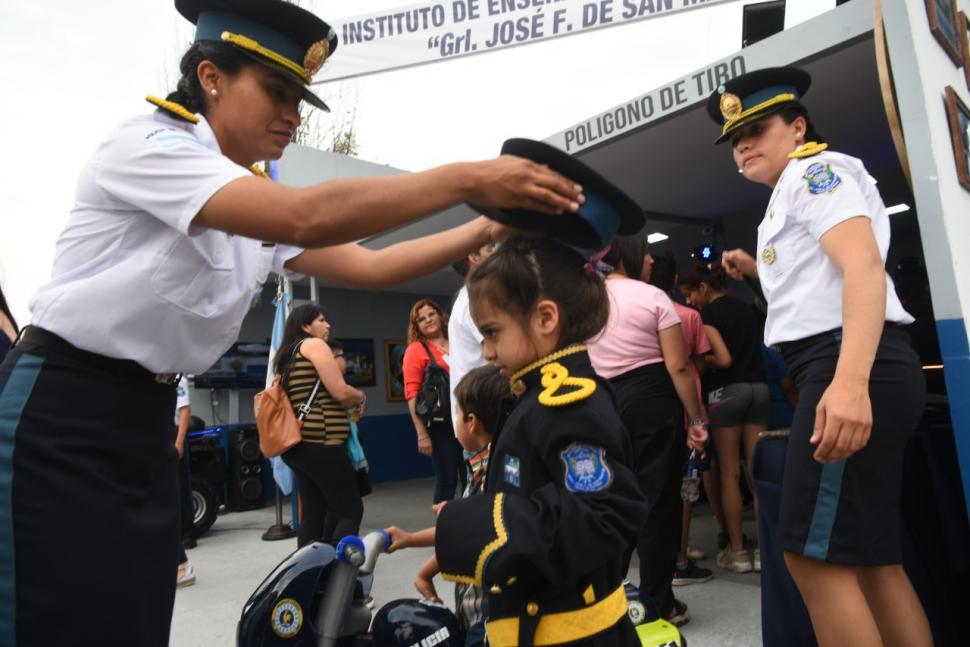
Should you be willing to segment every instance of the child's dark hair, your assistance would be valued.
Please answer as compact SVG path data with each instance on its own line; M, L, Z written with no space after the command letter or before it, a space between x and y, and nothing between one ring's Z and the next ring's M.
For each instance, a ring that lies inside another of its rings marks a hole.
M197 69L202 61L209 60L228 76L235 76L247 64L257 64L254 60L229 43L201 41L192 44L182 57L179 66L181 76L174 91L169 94L165 99L179 104L193 112L207 114L208 101L199 81Z
M720 264L713 263L709 265L700 264L696 265L683 274L678 277L678 286L683 288L694 289L698 288L701 283L708 283L714 290L721 291L727 289L728 285L727 274Z
M556 303L559 309L560 337L557 348L585 342L594 337L605 327L609 313L609 302L603 279L586 267L586 261L578 252L550 238L511 237L471 272L468 278L468 289L470 302L485 298L520 321L526 321L540 299L547 299Z
M466 418L470 414L474 414L480 419L485 430L490 436L494 436L498 429L496 429L501 412L503 399L511 393L508 379L502 376L498 368L493 366L481 366L470 371L456 384L455 395L456 402L462 413Z
M640 235L629 235L625 236L617 236L610 242L610 249L603 258L603 262L618 269L621 265L629 278L639 280L642 274L644 258L648 252L648 246L644 237Z
M653 263L650 281L651 284L669 294L673 290L676 277L676 261L672 255L668 254L658 255L653 256Z

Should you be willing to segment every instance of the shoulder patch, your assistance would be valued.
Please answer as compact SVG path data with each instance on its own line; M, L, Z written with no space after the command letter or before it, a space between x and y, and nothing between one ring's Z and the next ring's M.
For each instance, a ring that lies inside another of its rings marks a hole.
M561 452L560 456L565 468L564 484L569 492L596 492L607 488L612 482L612 472L606 463L605 450L599 447L578 443L574 443Z
M816 195L833 191L841 185L842 181L839 177L832 169L830 164L824 163L813 163L807 169L802 179L806 182L806 187L810 193Z
M515 487L519 487L521 478L520 469L520 462L518 458L507 454L504 458L503 471L503 481Z
M544 389L538 396L538 400L543 406L552 407L570 404L587 398L596 391L596 381L589 378L571 377L567 368L558 362L553 362L542 367L541 371L542 375L541 383ZM562 387L576 387L571 390L566 390Z

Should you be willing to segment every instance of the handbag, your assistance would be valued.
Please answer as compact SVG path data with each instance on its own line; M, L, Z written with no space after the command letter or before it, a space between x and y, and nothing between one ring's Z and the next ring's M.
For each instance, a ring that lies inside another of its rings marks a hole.
M429 363L425 369L422 385L415 401L415 413L428 425L445 422L446 418L450 419L450 379L447 370L440 366L425 342L421 342L429 358Z
M271 386L254 395L253 406L261 453L268 458L279 456L302 440L301 430L303 421L309 413L318 393L321 382L318 377L307 400L296 414L283 385L299 347L299 343L296 347L283 375L275 378Z

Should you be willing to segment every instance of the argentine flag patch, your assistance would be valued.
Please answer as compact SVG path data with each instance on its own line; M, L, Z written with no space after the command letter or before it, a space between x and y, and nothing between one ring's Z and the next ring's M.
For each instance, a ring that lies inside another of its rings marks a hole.
M560 456L565 468L565 485L568 491L575 492L595 492L600 491L608 487L612 481L612 473L606 463L605 452L603 448L577 443L573 443L562 452Z

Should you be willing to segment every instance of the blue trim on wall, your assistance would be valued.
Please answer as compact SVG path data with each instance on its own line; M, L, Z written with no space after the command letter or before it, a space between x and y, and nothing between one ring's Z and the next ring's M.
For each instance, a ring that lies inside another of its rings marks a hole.
M961 319L940 320L936 322L943 363L953 429L954 439L961 471L965 505L970 516L970 457L970 347L967 336L965 322Z
M418 453L414 427L409 413L400 415L364 416L358 424L360 440L369 464L369 479L373 483L414 479L433 476L433 470L430 458Z
M16 432L20 422L23 410L32 392L43 363L43 358L23 354L13 368L0 394L0 644L16 645L16 573L15 564L12 490L13 472L13 458Z

